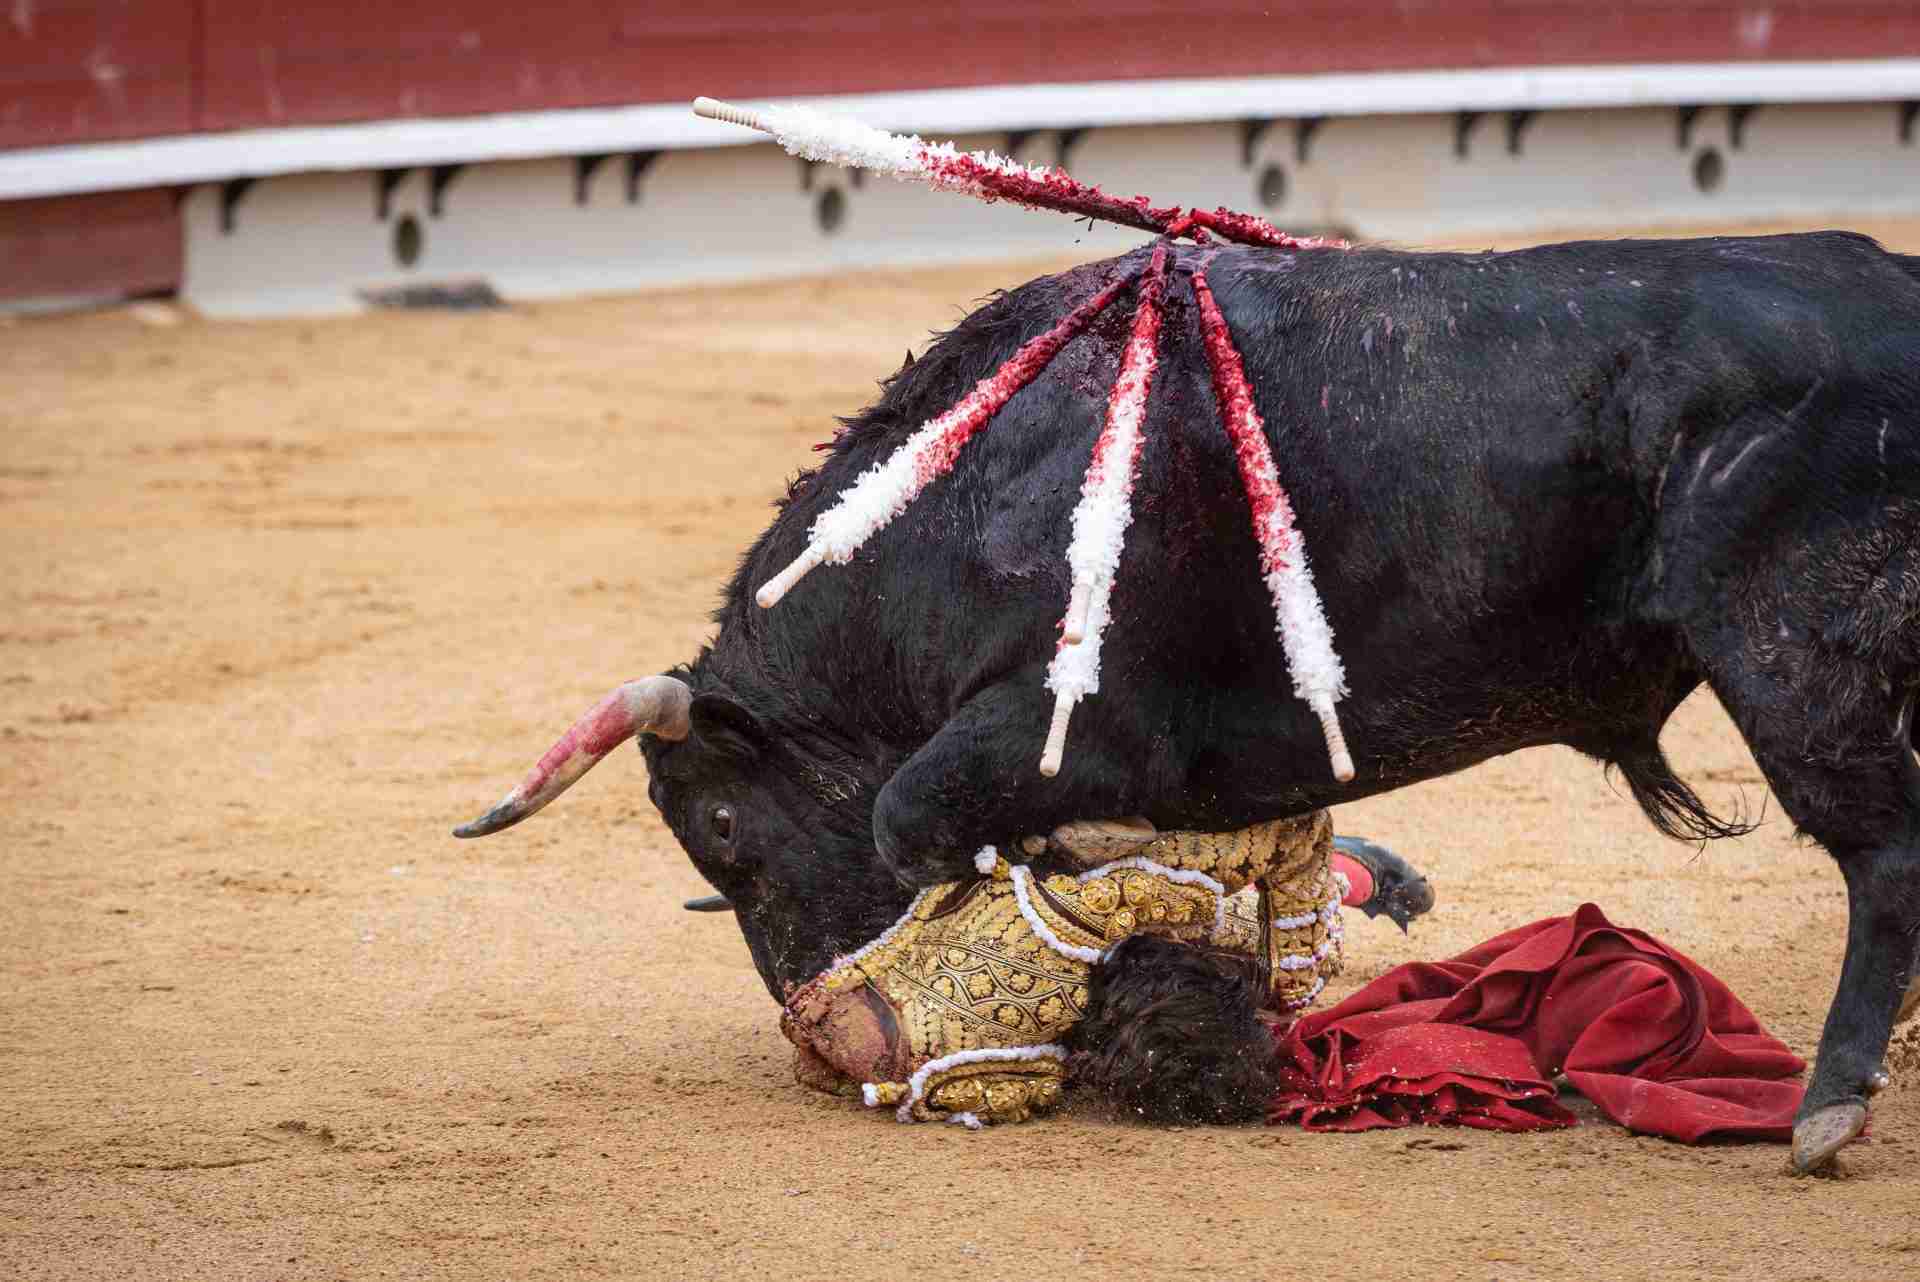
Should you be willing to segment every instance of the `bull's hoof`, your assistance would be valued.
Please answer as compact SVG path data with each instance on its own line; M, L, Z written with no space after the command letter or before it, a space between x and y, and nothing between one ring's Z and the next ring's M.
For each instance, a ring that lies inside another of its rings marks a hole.
M1840 1149L1857 1137L1865 1127L1868 1117L1867 1104L1857 1100L1850 1100L1824 1107L1799 1120L1794 1127L1792 1151L1792 1169L1795 1174L1806 1175L1825 1170Z
M1351 836L1337 836L1332 840L1336 849L1366 867L1373 878L1373 891L1370 897L1357 907L1369 918L1385 914L1405 932L1415 918L1430 911L1435 903L1435 893L1427 878L1393 851L1365 839Z

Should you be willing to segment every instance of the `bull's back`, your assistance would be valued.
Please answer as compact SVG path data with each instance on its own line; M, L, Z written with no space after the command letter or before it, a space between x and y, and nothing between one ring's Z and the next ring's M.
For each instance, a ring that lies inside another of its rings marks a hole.
M1755 338L1754 309L1770 300L1818 316L1849 273L1903 272L1875 248L1846 237L1745 242L1640 242L1560 246L1504 256L1224 250L1205 267L1253 380L1352 689L1341 709L1362 773L1352 789L1333 787L1315 721L1293 696L1232 455L1217 415L1186 274L1202 260L1198 250L1179 254L1099 694L1080 706L1073 733L1133 747L1158 792L1190 798L1189 823L1219 825L1400 785L1528 744L1567 740L1606 756L1611 743L1646 735L1696 680L1672 629L1643 609L1676 427L1703 404L1770 394L1756 379L1792 383L1808 356ZM866 714L924 738L972 692L998 681L1027 682L1044 710L1044 676L1068 590L1063 548L1126 328L1124 305L1023 392L830 591L781 605L801 630L831 630L870 659ZM1029 286L970 318L904 377L782 519L797 528L846 484L1116 269L1098 265ZM787 554L777 527L756 554L776 567Z

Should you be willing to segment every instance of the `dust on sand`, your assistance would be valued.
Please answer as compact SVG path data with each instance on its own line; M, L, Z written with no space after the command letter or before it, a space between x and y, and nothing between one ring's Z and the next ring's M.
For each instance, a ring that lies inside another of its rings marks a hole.
M1845 1180L1789 1180L1782 1145L1677 1146L1598 1123L1535 1137L1417 1129L1348 1138L1272 1128L1147 1130L1080 1104L1055 1121L986 1132L903 1126L795 1086L769 1001L728 918L679 910L704 888L646 801L638 756L626 752L533 824L482 843L455 843L446 830L495 799L567 721L617 680L658 671L695 653L720 584L786 478L926 332L1041 265L897 272L454 315L385 314L344 321L144 326L124 312L18 322L0 330L0 816L0 1277L17 1278L1164 1276L1892 1278L1920 1274L1920 1090L1902 1080L1880 1101L1873 1143L1848 1150ZM1598 769L1566 750L1537 750L1339 812L1339 826L1395 844L1433 874L1441 904L1411 937L1356 919L1344 992L1406 959L1437 957L1589 898L1717 970L1789 1043L1810 1054L1840 964L1845 906L1838 872L1771 807L1757 835L1697 851L1661 840ZM1674 758L1716 806L1766 804L1760 776L1718 707L1704 694L1684 707L1665 738ZM1862 228L1920 250L1920 222ZM1920 1073L1910 1032L1899 1076Z

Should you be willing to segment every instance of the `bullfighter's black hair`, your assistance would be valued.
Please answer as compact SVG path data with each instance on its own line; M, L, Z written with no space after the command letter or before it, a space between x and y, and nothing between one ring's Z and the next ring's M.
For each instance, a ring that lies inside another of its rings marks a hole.
M1261 1120L1275 1091L1277 1074L1272 1035L1257 1015L1259 988L1245 969L1174 941L1139 934L1118 944L1092 972L1088 1012L1075 1031L1070 1068L1074 1082L1102 1091L1125 1115L1152 1123L1227 1124Z

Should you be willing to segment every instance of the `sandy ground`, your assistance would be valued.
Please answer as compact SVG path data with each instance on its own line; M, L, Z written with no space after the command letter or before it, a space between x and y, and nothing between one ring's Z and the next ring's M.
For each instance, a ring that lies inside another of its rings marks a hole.
M488 313L152 328L124 312L9 323L0 337L0 1278L823 1277L1887 1278L1920 1276L1920 1035L1910 1029L1870 1144L1849 1151L1844 1180L1789 1180L1781 1145L1682 1147L1596 1123L1540 1137L1418 1130L1346 1138L1276 1128L1144 1130L1080 1104L1058 1119L983 1133L899 1125L794 1086L770 1003L729 920L679 910L703 886L647 804L638 756L626 752L533 824L482 843L455 843L446 830L494 800L570 718L612 683L692 656L731 559L767 519L769 498L880 376L983 292L1033 274L1024 263L589 301ZM1789 1043L1810 1054L1839 963L1845 900L1826 855L1795 844L1776 807L1756 836L1700 851L1662 841L1600 772L1565 750L1540 750L1341 811L1339 826L1394 843L1433 873L1442 902L1411 938L1356 918L1344 991L1404 960L1438 956L1589 899L1719 971ZM1714 803L1767 804L1757 772L1717 705L1697 696L1668 729L1668 749ZM1863 228L1920 251L1920 222Z

